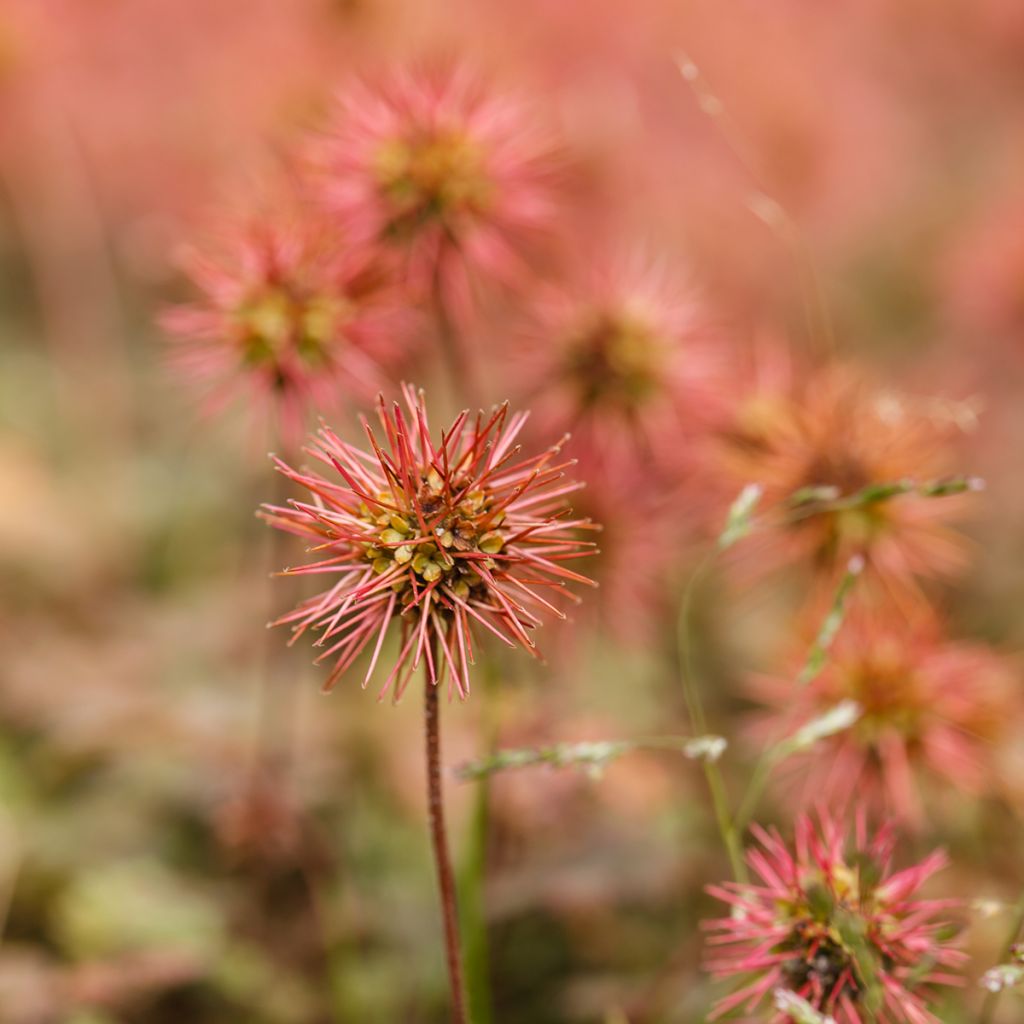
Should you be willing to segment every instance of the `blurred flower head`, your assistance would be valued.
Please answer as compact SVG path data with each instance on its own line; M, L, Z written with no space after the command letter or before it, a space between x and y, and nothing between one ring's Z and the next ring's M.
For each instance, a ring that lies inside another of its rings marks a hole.
M585 462L601 466L613 461L633 463L639 458L677 467L686 460L695 432L709 422L721 401L722 346L690 284L670 275L665 267L638 257L628 260L601 259L578 272L566 285L543 292L534 307L530 325L515 356L520 366L521 388L536 405L540 419L552 429L572 430L574 449Z
M942 918L953 902L921 899L915 894L929 877L947 864L944 854L936 851L914 866L896 873L892 869L894 834L888 826L869 836L863 812L857 814L852 844L847 845L845 829L823 811L818 822L805 814L796 821L794 847L788 847L777 832L753 827L761 848L749 851L747 861L760 881L750 884L728 883L707 890L730 907L730 916L704 922L713 951L706 965L716 978L743 977L743 987L719 1002L709 1019L715 1019L744 1004L749 1013L777 988L793 991L816 1009L845 1024L905 1024L940 1024L928 1008L928 986L959 982L953 971L967 958L949 939L950 925Z
M761 509L770 513L775 527L760 531L748 549L759 570L800 562L830 588L855 556L864 558L866 577L874 592L905 608L917 604L919 578L952 574L966 562L965 542L949 523L964 511L964 495L922 495L914 485L933 485L948 478L955 423L942 402L921 401L875 388L863 374L846 367L830 366L783 383L777 375L769 375L767 388L746 393L735 406L730 423L718 435L719 464L734 484L756 482L765 489ZM890 485L908 485L899 496L874 492Z
M423 396L404 386L405 413L397 402L390 409L381 396L378 409L384 444L363 420L372 455L342 440L325 425L308 452L331 470L331 478L278 463L280 472L312 493L312 501L265 507L264 516L271 525L311 540L322 559L286 572L337 577L330 587L279 620L293 625L293 641L311 628L320 632L317 644L326 648L318 660L333 657L336 662L324 688L330 688L371 642L375 645L363 683L369 683L391 625L397 621L400 647L382 690L400 698L415 668L424 660L432 686L446 678L463 699L470 691L469 665L473 662L472 626L476 624L509 644L537 652L531 634L545 610L562 616L551 599L563 594L566 581L590 582L563 563L588 554L594 545L575 536L577 528L592 527L588 521L569 519L565 497L580 486L565 481L564 471L571 463L558 463L559 443L530 458L521 458L516 439L527 419L525 412L509 416L506 405L474 418L464 411L436 443L431 440Z
M223 240L216 254L193 253L188 261L189 275L201 294L198 300L169 310L162 321L173 337L172 362L207 395L210 411L218 411L233 398L246 397L260 412L275 418L287 438L301 437L311 414L336 408L345 401L369 398L382 383L381 363L388 361L407 332L406 314L388 300L388 272L383 264L346 246L307 205L300 201L281 204L244 224Z
M435 283L459 296L465 289L465 271L472 270L503 278L521 267L518 247L549 224L553 210L552 183L558 168L551 145L537 130L536 121L511 97L489 91L477 77L461 65L440 70L397 72L380 82L353 85L342 97L339 111L320 155L326 201L354 236L405 253L411 280L422 287Z
M854 700L862 712L852 727L826 739L792 762L804 784L807 801L823 797L844 806L855 796L874 808L919 825L925 820L918 788L929 777L977 798L994 782L990 762L996 740L1010 733L1015 717L1016 680L1010 666L993 651L981 645L946 641L936 623L924 617L909 628L856 615L841 628L822 672L807 686L796 686L792 678L758 678L750 685L759 700L775 709L771 717L761 719L756 730L759 743L782 728L787 734L843 701Z

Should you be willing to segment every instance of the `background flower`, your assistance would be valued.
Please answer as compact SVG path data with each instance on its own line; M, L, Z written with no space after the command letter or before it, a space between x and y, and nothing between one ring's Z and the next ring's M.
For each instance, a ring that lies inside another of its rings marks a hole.
M345 229L360 241L376 243L403 255L413 286L427 291L436 284L463 309L469 270L487 277L506 278L523 269L523 245L551 226L554 211L552 183L558 169L550 141L544 137L537 114L530 115L515 97L491 89L464 65L397 72L387 78L353 84L339 96L339 106L316 161L322 165L324 197Z
M275 423L288 441L298 440L311 418L350 402L368 400L386 378L385 367L394 361L409 333L410 312L396 304L391 269L380 259L353 248L326 224L322 213L300 194L272 203L221 239L216 254L190 253L187 263L194 286L202 293L196 302L177 306L166 313L162 321L175 339L170 358L184 376L205 394L209 412L218 412L234 398L245 397L254 411Z
M939 1019L929 1012L928 986L958 983L955 971L967 958L946 936L950 901L925 900L916 894L931 875L947 864L944 854L933 853L916 865L899 871L892 870L894 834L886 827L870 835L860 812L851 844L847 846L846 829L824 812L818 822L806 815L796 819L794 845L788 847L777 831L754 830L760 846L748 853L748 862L760 882L709 887L709 892L730 906L730 916L705 922L711 951L706 967L718 977L743 976L744 986L718 1003L713 1020L742 1005L749 1013L777 987L792 990L842 1024L917 1022L935 1024Z
M564 283L544 286L532 299L530 321L510 355L521 391L534 406L547 429L571 431L572 451L594 475L640 464L678 473L694 462L696 445L723 404L723 383L727 354L724 334L695 294L694 285L679 270L641 255L622 256L589 253Z
M765 490L761 506L771 528L757 532L745 555L763 572L798 561L820 585L819 592L831 597L837 581L855 555L863 557L871 593L911 615L922 599L920 578L950 575L967 563L966 543L952 526L964 512L965 495L926 496L914 488L896 497L872 498L872 489L905 482L924 485L949 479L956 464L951 460L958 429L938 401L934 404L880 387L861 371L845 366L831 366L798 375L781 394L770 378L767 392L753 392L739 403L732 422L719 433L719 460L737 486L754 481Z
M952 789L978 800L1001 789L995 760L1000 743L1014 733L1020 687L1016 670L989 647L948 639L936 621L922 618L910 626L856 614L841 629L822 672L805 687L796 682L806 648L787 677L755 677L749 686L757 701L774 709L760 718L756 732L759 744L783 737L846 699L857 702L863 714L852 727L820 743L792 762L789 783L796 786L804 804L825 798L832 806L846 807L856 798L878 812L897 816L921 828L938 808L938 801ZM929 803L922 802L922 791L931 795Z

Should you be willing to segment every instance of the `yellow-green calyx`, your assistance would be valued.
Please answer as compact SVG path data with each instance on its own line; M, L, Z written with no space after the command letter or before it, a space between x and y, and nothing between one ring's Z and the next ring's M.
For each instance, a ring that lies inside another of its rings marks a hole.
M402 565L409 570L392 584L396 592L406 591L414 581L419 588L440 582L460 600L466 600L476 590L483 590L485 583L477 569L492 570L497 565L494 558L459 557L474 554L497 556L504 550L505 537L501 529L505 516L503 512L492 512L493 498L484 488L449 498L440 477L432 468L422 479L417 498L420 513L431 534L425 537L422 523L413 508L402 512L371 508L364 503L360 507L360 516L371 528L374 539L364 545L364 557L379 576ZM380 500L393 504L393 495L381 493Z
M602 312L579 328L568 342L564 372L580 391L582 401L588 405L609 402L632 409L642 405L658 388L663 369L664 347L658 335L642 320L626 313Z
M395 211L387 229L389 234L404 235L434 219L446 220L465 212L483 212L490 204L493 192L493 183L487 173L480 149L461 133L449 131L433 133L416 138L391 140L377 151L375 169L381 194Z
M240 330L243 359L248 365L268 365L280 367L292 354L307 366L319 366L325 361L327 350L336 337L339 325L347 318L347 304L343 298L329 295L301 296L281 286L268 289L240 306L235 314Z

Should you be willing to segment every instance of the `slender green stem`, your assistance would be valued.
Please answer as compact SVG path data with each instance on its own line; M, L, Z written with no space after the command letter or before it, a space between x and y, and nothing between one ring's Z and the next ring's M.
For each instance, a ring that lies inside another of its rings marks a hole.
M1023 890L1015 906L1012 926L1003 945L998 962L1003 964L1010 958L1012 948L1017 941L1024 926L1024 892ZM990 992L986 996L983 1002L979 1019L979 1024L991 1024L1001 995L1001 991Z
M466 989L469 1014L473 1024L493 1024L494 1012L490 981L490 961L485 896L489 857L489 821L491 806L490 779L482 777L477 788L458 881L459 906L465 959ZM480 729L483 739L481 746L489 759L495 755L499 730L495 690L499 682L497 666L493 658L488 657L478 666L483 699L480 705Z
M705 577L717 553L713 549L705 556L691 576L683 594L677 626L677 635L683 692L694 733L701 736L707 733L707 722L692 663L691 616L693 598L698 587ZM734 877L741 882L748 879L739 836L732 820L725 782L717 762L711 759L703 759L703 768L711 797L718 829L729 858Z
M760 798L777 763L777 758L766 751L758 760L756 764L746 791L741 799L739 807L733 819L733 826L737 833L743 833L752 818Z
M705 760L704 769L712 799L719 831L725 845L733 874L737 881L745 882L749 880L739 836L730 817L727 793L722 775L716 764Z
M486 914L484 904L484 884L487 866L487 846L490 797L490 780L486 777L479 780L475 795L465 856L458 881L459 907L465 957L466 992L470 1014L474 1024L491 1024L494 1018L489 981L489 951Z

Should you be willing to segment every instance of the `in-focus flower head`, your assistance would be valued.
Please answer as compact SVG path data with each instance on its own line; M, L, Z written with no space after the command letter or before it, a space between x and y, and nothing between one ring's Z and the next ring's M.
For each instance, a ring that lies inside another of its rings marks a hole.
M208 396L210 411L218 411L235 397L247 396L261 412L276 418L287 438L301 437L311 413L337 408L344 399L367 399L381 386L380 364L408 331L402 322L405 315L387 299L388 275L384 265L343 245L316 214L297 202L278 204L227 234L215 254L192 253L187 263L190 276L201 294L197 301L171 309L162 319L175 341L171 361Z
M964 495L928 497L910 487L904 495L877 501L866 497L874 487L917 481L923 486L949 477L953 437L958 426L941 402L923 402L876 388L862 373L847 367L830 366L781 383L775 378L766 394L753 393L737 404L733 424L719 432L718 461L736 484L756 482L765 489L760 507L777 525L777 529L761 530L747 548L762 570L795 563L807 566L824 586L827 595L855 556L865 559L865 579L875 591L909 610L918 604L920 578L949 575L964 565L965 541L949 524L964 512Z
M540 419L573 431L575 448L586 461L654 459L677 466L687 450L686 440L709 421L720 403L721 344L690 284L675 277L662 265L637 256L622 261L606 258L588 266L562 287L549 289L538 298L520 353L522 388L538 406Z
M705 966L718 978L743 977L742 988L719 1002L709 1019L716 1019L740 1006L750 1013L778 988L794 992L819 1012L834 1017L837 1024L940 1024L928 1008L929 986L959 984L955 971L967 957L951 942L951 925L943 919L954 901L921 899L915 894L925 881L947 863L944 854L936 851L914 866L897 872L892 869L894 833L888 826L869 836L864 812L857 813L852 844L848 845L844 828L823 811L817 821L804 814L796 822L794 847L790 850L776 831L753 828L760 846L747 853L748 864L759 880L751 884L730 883L709 887L709 893L730 906L729 916L704 922L713 950ZM778 1008L768 1019L780 1024L798 1019Z
M998 654L982 645L945 640L937 623L924 616L910 626L899 626L856 614L842 626L823 669L808 686L795 686L792 678L757 678L750 685L757 699L777 710L757 723L757 742L764 743L769 728L776 739L844 701L855 701L863 711L855 724L819 743L792 761L795 776L803 783L806 801L822 798L844 806L855 795L873 808L919 825L925 820L920 789L930 779L977 798L994 782L992 761L996 741L1013 730L1016 683L1014 671Z
M320 155L326 200L349 230L364 241L381 243L405 253L412 281L427 286L438 274L443 286L458 293L465 285L464 272L473 269L502 279L519 268L518 247L548 224L552 211L552 186L557 167L551 146L516 99L490 91L463 65L439 69L397 72L379 82L355 84L341 97L340 110Z
M381 691L400 698L415 668L423 661L434 686L446 678L463 699L470 691L469 665L474 661L472 627L478 626L509 644L537 653L531 634L547 611L564 618L553 601L561 594L578 601L565 588L567 582L591 582L563 564L591 553L594 543L577 538L576 530L596 528L587 520L571 520L565 498L581 486L564 478L572 462L558 461L562 442L523 459L516 441L528 417L524 412L509 416L506 404L486 416L461 413L437 442L432 442L422 393L403 387L405 406L378 401L382 438L363 420L371 452L349 445L324 425L308 452L331 470L331 478L276 462L281 473L312 492L312 501L265 507L263 516L271 525L311 540L321 558L288 573L337 577L330 587L278 620L293 625L293 641L311 628L319 632L320 659L336 659L324 689L329 689L372 641L372 654L363 684L369 683L392 625L397 623L399 651Z

